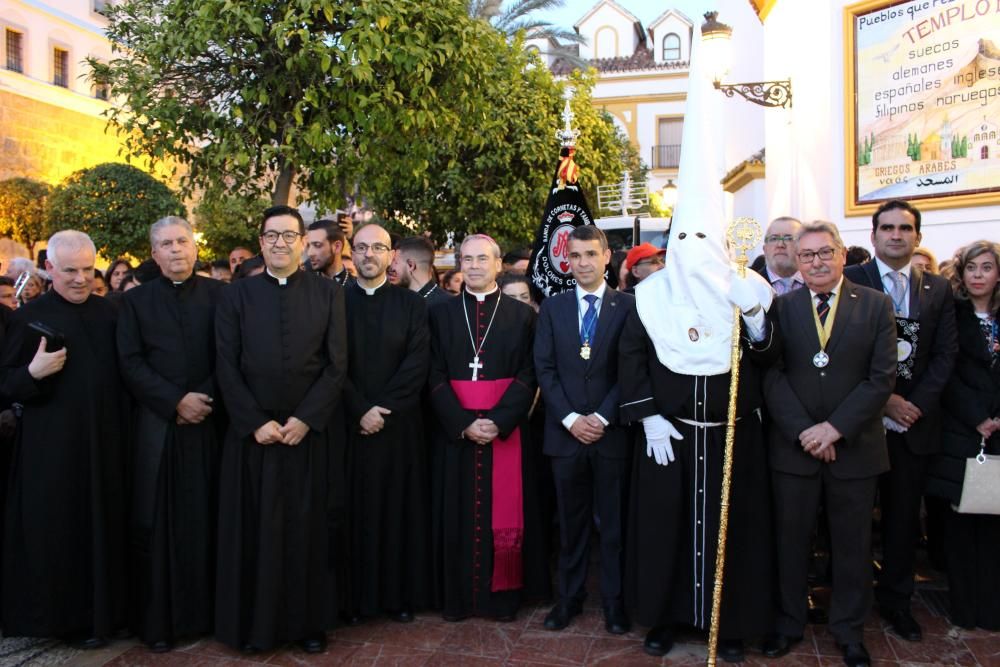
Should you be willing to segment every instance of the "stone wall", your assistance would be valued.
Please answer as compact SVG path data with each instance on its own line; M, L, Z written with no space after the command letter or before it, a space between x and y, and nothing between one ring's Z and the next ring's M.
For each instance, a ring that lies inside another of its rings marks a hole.
M121 143L112 130L106 132L106 122L104 118L71 110L0 90L0 180L21 176L56 184L74 171L104 162L125 161L119 154Z

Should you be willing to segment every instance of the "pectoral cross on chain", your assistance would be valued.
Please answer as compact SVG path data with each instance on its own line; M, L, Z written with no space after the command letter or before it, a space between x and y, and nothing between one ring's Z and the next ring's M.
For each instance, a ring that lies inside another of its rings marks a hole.
M473 370L472 377L472 381L478 381L478 371L483 368L483 364L479 362L479 357L478 355L474 357L473 361L467 365Z

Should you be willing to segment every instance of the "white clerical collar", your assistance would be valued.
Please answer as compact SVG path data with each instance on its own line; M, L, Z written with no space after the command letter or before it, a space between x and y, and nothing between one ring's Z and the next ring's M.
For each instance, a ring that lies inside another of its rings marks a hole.
M387 277L383 276L383 281L376 286L371 288L364 287L358 282L358 286L362 288L368 296L374 295L377 290L383 286L386 282L386 278Z
M874 260L876 262L880 277L884 280L887 275L891 273L897 272L896 270L886 264L876 256ZM909 279L910 275L910 263L907 263L906 265L898 270L902 275Z
M584 302L584 297L589 294L597 296L599 302L602 302L607 288L607 283L602 280L600 286L592 292L585 291L581 286L577 285L575 289L576 293L576 297L579 302Z
M280 285L282 286L286 285L288 281L288 277L283 278L276 276L271 272L269 268L266 268L266 273L272 278Z
M835 287L829 291L831 297L837 294L841 291L841 287L843 282L843 277L842 275ZM810 293L813 299L820 293L815 291L810 288Z
M486 297L498 291L499 289L498 285L495 282L493 289L486 292L480 293L470 291L467 286L465 289L466 293L476 298L478 302L485 302Z

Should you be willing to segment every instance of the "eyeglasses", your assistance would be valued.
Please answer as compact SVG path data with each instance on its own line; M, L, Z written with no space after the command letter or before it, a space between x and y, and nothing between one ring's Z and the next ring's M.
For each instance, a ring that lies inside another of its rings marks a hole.
M808 264L808 263L812 263L817 256L823 261L828 261L832 259L838 249L828 247L824 247L816 251L805 251L797 254L797 256L800 262Z
M296 242L303 234L293 231L278 232L273 230L262 233L261 237L266 244L271 245L275 245L279 237L287 244L290 245Z
M352 252L359 254L364 255L370 250L376 255L386 254L391 248L383 243L374 243L370 245L362 243L353 245Z
M658 255L651 258L641 260L636 262L634 266L653 265L665 265L664 257Z
M789 234L772 234L765 237L765 243L775 243L782 242L788 244L792 242L794 237Z

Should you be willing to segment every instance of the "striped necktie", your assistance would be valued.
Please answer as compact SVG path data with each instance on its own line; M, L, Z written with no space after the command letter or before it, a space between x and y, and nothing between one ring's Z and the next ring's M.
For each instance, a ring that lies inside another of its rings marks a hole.
M830 311L830 306L829 301L832 295L831 293L819 293L816 295L817 303L816 308L818 317L821 324L824 325L827 317Z

